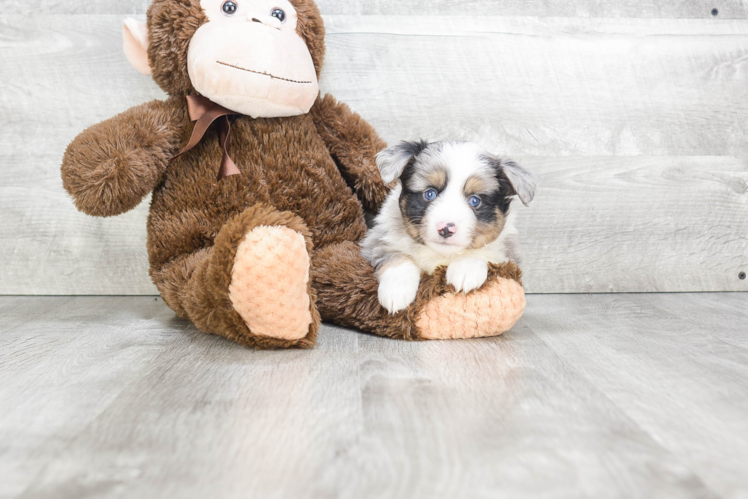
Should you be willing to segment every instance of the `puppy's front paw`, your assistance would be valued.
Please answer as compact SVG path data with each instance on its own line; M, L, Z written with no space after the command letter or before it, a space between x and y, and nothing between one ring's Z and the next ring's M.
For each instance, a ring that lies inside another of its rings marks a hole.
M409 262L388 269L381 275L378 293L379 302L390 314L394 314L408 308L415 300L420 285L421 271L413 264Z
M447 270L447 283L453 285L457 292L463 292L467 293L480 287L486 282L488 274L488 262L482 259L466 258L454 262L450 264Z

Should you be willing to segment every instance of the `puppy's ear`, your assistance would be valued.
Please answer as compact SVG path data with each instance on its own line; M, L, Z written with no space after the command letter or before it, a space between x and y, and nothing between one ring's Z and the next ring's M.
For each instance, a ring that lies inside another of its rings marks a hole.
M400 178L406 166L424 150L428 145L427 141L409 142L404 141L399 144L381 151L376 158L377 165L380 171L383 180L385 184L389 184Z
M527 171L515 162L510 160L504 160L496 159L499 168L510 184L515 194L517 195L524 205L528 206L534 198L537 190L540 184L540 180L539 176Z

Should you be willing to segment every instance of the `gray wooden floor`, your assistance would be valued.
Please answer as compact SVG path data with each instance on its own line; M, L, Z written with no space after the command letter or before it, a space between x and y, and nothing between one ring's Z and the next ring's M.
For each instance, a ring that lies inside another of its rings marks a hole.
M485 497L489 496L634 497L748 497L748 294L685 295L530 296L526 318L505 338L474 341L414 344L382 339L332 327L324 329L318 349L308 352L253 352L199 332L174 316L158 298L0 298L0 497L241 497Z

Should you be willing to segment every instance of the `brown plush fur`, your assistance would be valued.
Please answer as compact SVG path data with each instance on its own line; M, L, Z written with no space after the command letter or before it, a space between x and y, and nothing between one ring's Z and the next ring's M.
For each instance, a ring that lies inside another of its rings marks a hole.
M182 125L187 119L186 108L182 102L172 98L165 102L155 101L138 106L84 131L69 145L64 156L62 168L63 186L73 197L77 208L86 214L102 217L120 215L134 208L159 184L172 156L176 153L182 141Z
M388 189L384 185L374 160L378 152L387 146L372 129L370 125L359 116L351 111L347 104L339 103L329 94L319 100L310 111L319 133L325 142L342 175L353 189L367 210L377 212L387 197Z
M367 122L330 96L319 98L309 114L290 118L254 119L244 116L234 117L228 150L242 174L215 181L223 153L215 126L194 149L172 162L168 161L188 142L193 126L187 114L185 95L195 93L187 73L186 57L190 38L206 19L196 0L155 0L148 12L150 35L149 57L155 81L172 96L167 101L144 104L84 131L68 148L62 164L63 183L80 210L95 216L113 216L134 208L149 192L154 191L148 225L148 247L152 277L168 306L201 329L256 348L313 347L321 319L383 335L411 340L420 339L415 323L419 310L432 298L451 290L445 283L444 270L424 279L416 303L404 313L390 317L377 302L377 280L371 266L361 256L358 244L367 231L362 207L378 210L388 194L375 163L375 154L386 146ZM313 323L305 339L291 342L254 335L231 305L228 293L236 250L245 235L255 227L281 225L304 234L311 257L309 292ZM299 13L299 32L309 45L318 73L324 57L324 25L313 0L292 0ZM519 280L519 270L513 265L492 268L489 280L501 276Z

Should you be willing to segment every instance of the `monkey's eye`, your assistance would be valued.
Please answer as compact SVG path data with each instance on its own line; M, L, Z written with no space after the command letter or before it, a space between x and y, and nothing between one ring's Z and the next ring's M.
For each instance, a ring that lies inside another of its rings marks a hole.
M436 199L439 193L435 190L437 189L430 188L424 192L424 199L427 201L432 201Z
M277 18L281 23L285 22L286 17L286 13L281 9L280 8L276 8L271 12L271 16Z
M482 200L477 196L474 196L469 199L469 205L473 208L478 208L482 204Z
M238 8L238 5L233 1L227 1L222 4L222 9L225 14L229 16L233 16L236 12Z

